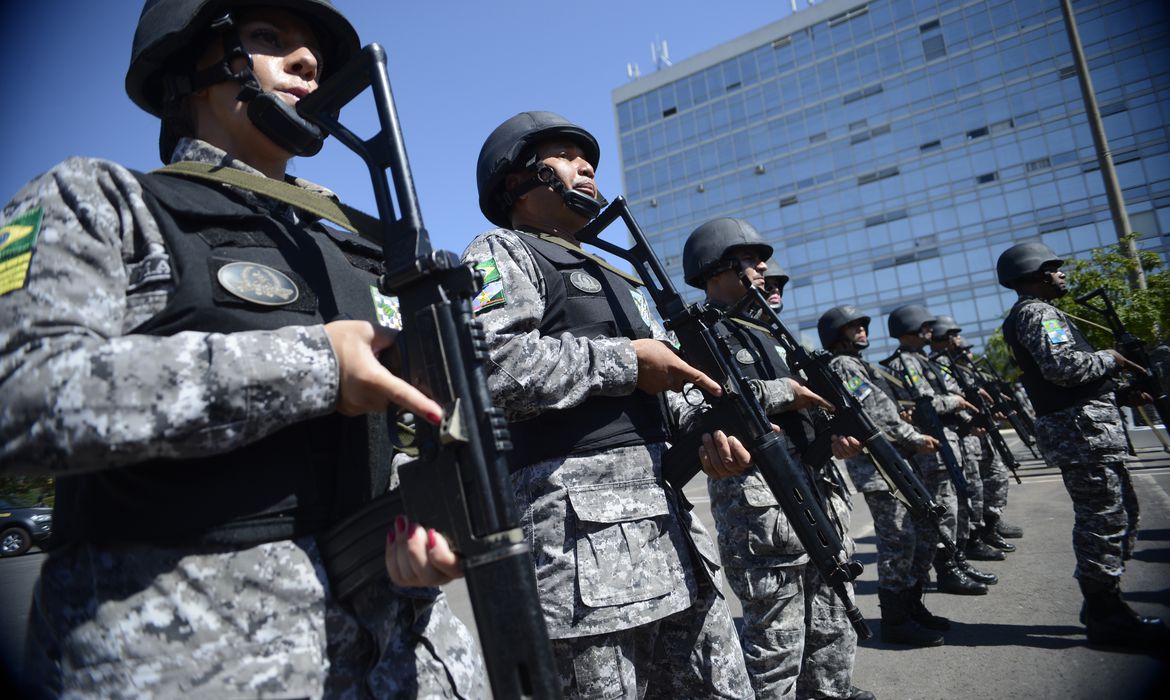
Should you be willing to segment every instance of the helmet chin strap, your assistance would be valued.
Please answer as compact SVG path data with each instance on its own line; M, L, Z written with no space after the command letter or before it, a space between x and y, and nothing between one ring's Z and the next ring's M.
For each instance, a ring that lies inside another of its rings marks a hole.
M239 83L242 88L235 99L247 105L246 115L257 129L282 149L298 156L312 156L320 151L326 135L317 127L300 116L294 108L272 93L263 90L253 70L253 59L243 46L234 20L230 12L211 22L211 28L221 33L223 44L223 58L219 63L196 72L190 79L190 93L218 83L231 80ZM232 72L231 63L238 58L245 58L246 67L238 72Z
M608 200L600 194L595 198L567 187L549 164L535 162L535 158L528 163L528 168L534 171L531 178L501 195L501 200L506 208L510 208L522 196L532 190L542 186L548 187L561 196L566 207L589 220L595 219L608 204Z

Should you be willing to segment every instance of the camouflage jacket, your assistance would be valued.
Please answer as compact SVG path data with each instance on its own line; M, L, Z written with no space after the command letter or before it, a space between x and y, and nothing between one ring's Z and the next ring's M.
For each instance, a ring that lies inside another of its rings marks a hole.
M1108 351L1085 352L1076 348L1069 342L1054 343L1045 326L1046 322L1065 326L1072 325L1072 321L1056 307L1036 297L1022 296L1018 307L1016 327L1020 342L1037 363L1044 378L1058 386L1070 387L1094 381L1115 372L1117 363Z
M838 354L833 357L830 363L834 371L838 374L848 390L859 402L866 413L883 432L889 441L907 455L923 444L926 436L916 431L913 426L901 419L897 405L887 394L874 384L870 368L858 355ZM888 491L888 487L879 475L872 461L863 454L845 461L850 477L859 492Z
M163 337L134 334L134 329L164 308L175 288L174 265L136 177L124 167L108 161L71 158L26 185L0 214L0 260L6 270L0 292L0 387L5 399L0 407L0 462L7 468L29 471L62 472L105 469L160 457L179 458L221 453L245 445L292 423L334 411L338 388L338 366L323 325L223 334L189 332ZM253 169L203 141L182 139L173 158L219 164L255 173ZM247 193L255 208L296 224L305 224L290 206ZM294 184L329 196L328 190L291 177Z

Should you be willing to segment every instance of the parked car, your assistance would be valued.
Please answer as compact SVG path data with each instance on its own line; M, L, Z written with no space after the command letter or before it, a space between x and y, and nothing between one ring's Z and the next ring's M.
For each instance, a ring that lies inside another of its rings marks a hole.
M0 498L0 556L7 557L24 554L34 544L41 544L51 536L52 509L47 507L18 505L7 498Z

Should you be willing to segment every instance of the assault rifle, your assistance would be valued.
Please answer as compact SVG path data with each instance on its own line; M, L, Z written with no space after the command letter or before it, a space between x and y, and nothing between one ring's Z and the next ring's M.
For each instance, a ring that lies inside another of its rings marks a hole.
M1035 427L1031 417L1022 404L1013 386L1005 380L985 356L979 360L991 375L985 385L990 387L989 394L993 397L994 409L1005 415L1020 439L1036 459L1041 458L1036 450L1034 437Z
M935 502L915 470L889 441L864 410L858 399L849 392L830 364L832 355L824 350L809 351L794 336L767 302L762 293L744 279L747 292L729 311L744 313L756 319L781 346L791 370L801 374L808 388L832 404L834 408L827 425L803 456L805 462L816 468L831 460L831 435L849 435L859 440L893 495L903 502L914 520L930 523L939 529L940 542L950 554L956 551L955 545L939 526L947 507Z
M802 467L791 461L782 436L772 431L772 424L748 380L735 363L727 341L728 333L721 325L724 313L702 303L686 305L671 281L628 208L625 198L619 196L576 237L631 263L647 287L667 330L674 331L686 360L722 386L722 396L704 396L711 407L700 419L699 433L720 430L738 437L745 445L815 567L842 602L860 639L870 639L871 633L845 584L858 576L863 568L860 562L849 559L839 535L822 507L823 499ZM696 442L689 442L687 447L674 446L664 459L663 472L670 485L680 490L699 470ZM628 250L599 238L600 233L620 216L634 242Z
M915 425L926 434L936 439L939 444L939 454L956 491L956 495L976 520L981 519L981 514L975 514L968 485L962 465L947 439L943 423L929 396L922 392L909 371L909 366L903 356L903 351L900 347L894 355L899 358L902 369L903 382L907 391L911 393L914 404L913 417ZM927 381L922 376L921 381Z
M1104 318L1113 335L1117 350L1127 359L1143 368L1143 374L1133 373L1133 386L1153 397L1153 405L1166 430L1170 430L1170 399L1166 391L1151 370L1151 364L1143 341L1128 331L1118 316L1111 300L1104 288L1099 288L1075 299L1077 303L1098 313ZM1099 306L1090 302L1098 298L1104 303Z
M482 279L452 252L433 250L422 220L389 81L384 50L373 43L296 106L300 115L336 138L360 156L369 168L380 217L378 224L385 263L380 290L398 297L405 332L400 337L406 378L444 407L440 426L416 420L416 442L420 458L399 467L400 489L375 500L322 537L322 549L333 588L339 597L347 597L368 582L385 578L384 553L386 530L397 514L405 512L413 521L436 527L460 554L494 696L498 698L561 697L561 685L539 603L531 555L519 525L505 454L511 447L503 413L492 405L484 369L487 353L483 332L472 316L470 300L482 288ZM382 130L364 142L337 121L337 112L367 87L371 88ZM400 216L396 212L385 170L390 169Z
M974 375L974 369L961 366L958 354L948 349L947 356L951 360L949 369L959 385L966 400L977 408L977 413L972 425L985 429L989 444L999 454L1004 463L1010 471L1017 484L1022 483L1018 471L1021 466L999 431L998 422L995 418L995 411L986 399L977 378L968 375L968 371Z

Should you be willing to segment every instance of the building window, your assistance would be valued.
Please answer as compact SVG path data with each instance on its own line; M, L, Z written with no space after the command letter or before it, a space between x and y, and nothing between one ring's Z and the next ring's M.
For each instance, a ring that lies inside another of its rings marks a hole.
M977 184L985 184L993 182L997 180L998 176L996 172L982 174L977 176L976 179Z
M947 53L944 36L940 35L924 38L922 42L925 60L929 61L946 56Z
M662 112L664 118L672 116L677 113L678 110L677 107L670 107Z
M779 205L781 208L793 205L797 203L798 199L796 195L790 195L779 200Z
M972 140L980 138L988 135L989 131L987 127L979 127L981 128L974 129L967 132L966 137L968 140Z
M924 152L941 148L941 140L932 140L932 141L925 143L920 146L920 151Z
M868 3L851 9L829 18L828 23L828 27L835 27L857 17L862 16L868 13Z

